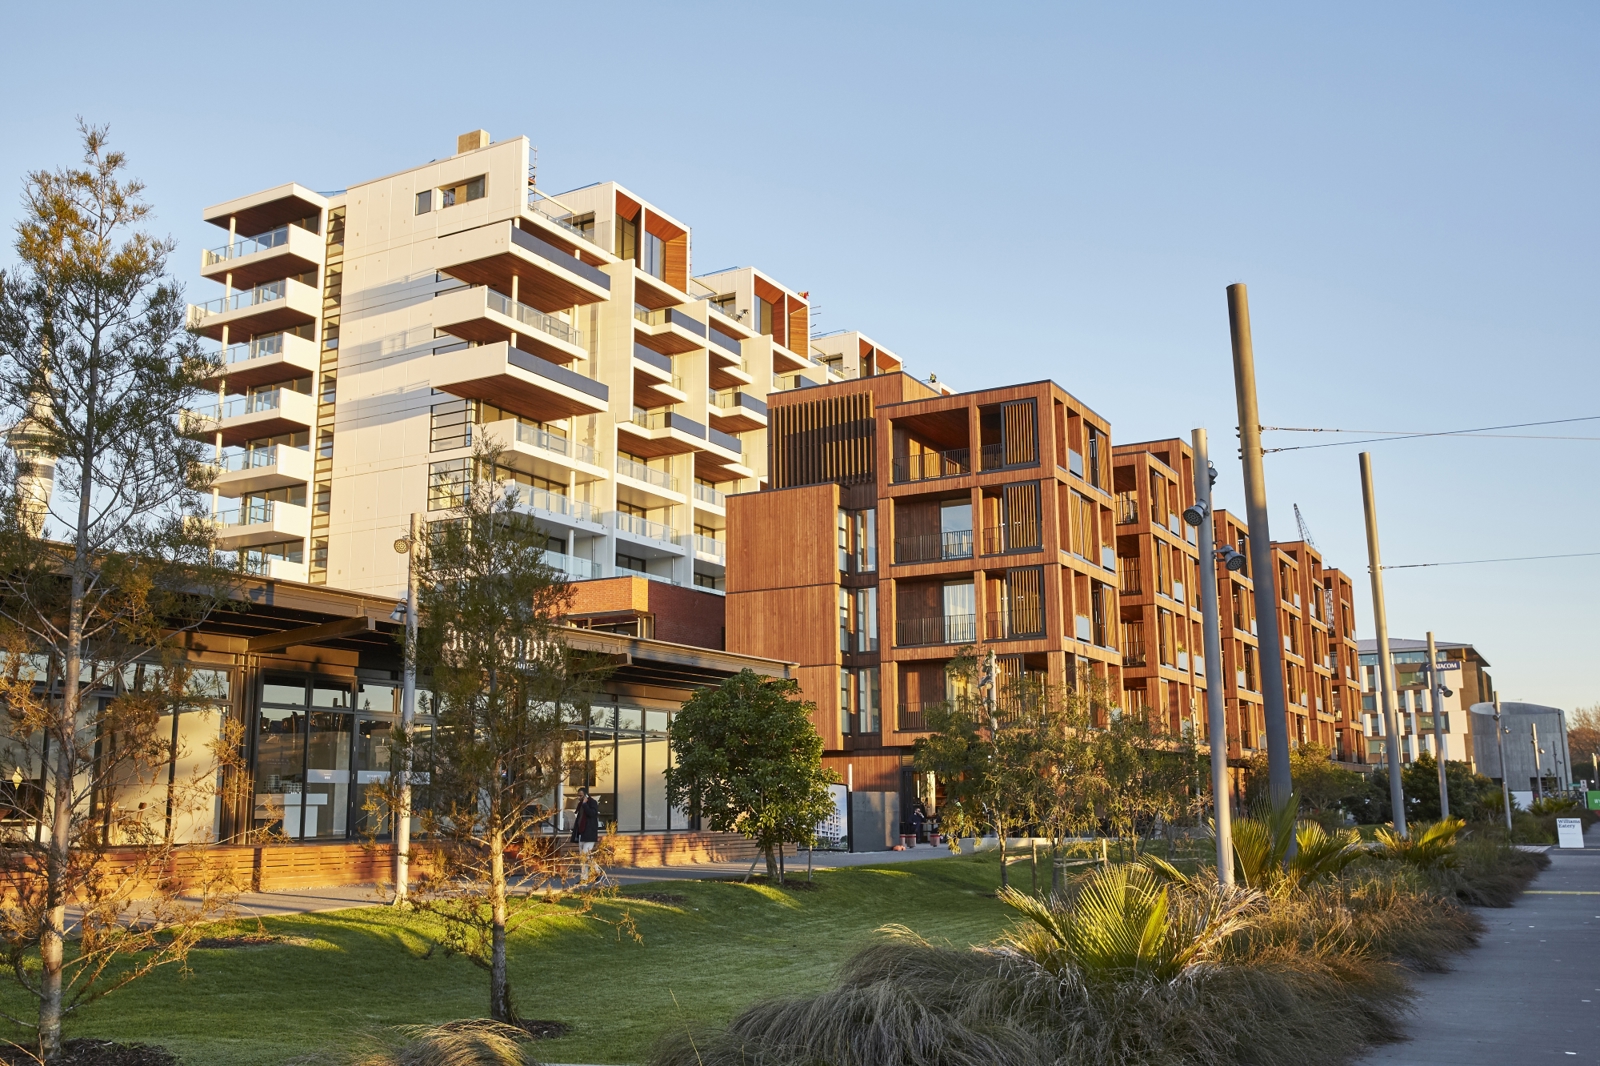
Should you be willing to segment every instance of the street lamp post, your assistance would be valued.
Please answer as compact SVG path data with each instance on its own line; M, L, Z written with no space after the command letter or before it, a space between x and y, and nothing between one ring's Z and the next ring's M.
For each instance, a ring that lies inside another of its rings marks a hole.
M1436 644L1432 631L1427 633L1427 664L1435 756L1438 763L1438 771L1441 819L1446 819L1450 817L1447 775L1447 759L1443 744L1441 725L1443 686L1439 676Z
M1231 815L1227 774L1228 738L1226 728L1223 688L1221 678L1222 658L1213 525L1211 518L1211 488L1216 472L1209 462L1206 430L1197 427L1193 432L1195 505L1183 512L1184 521L1197 528L1203 623L1208 734L1211 751L1211 779L1214 807L1218 878L1223 885L1234 884L1231 837ZM1243 563L1243 557L1234 553L1226 563L1232 570Z
M1502 787L1505 821L1508 833L1512 830L1512 820L1509 793L1509 780L1505 758L1504 741L1505 730L1502 726L1502 715L1499 696L1495 695L1493 704L1473 704L1469 709L1470 713L1492 716L1496 732Z
M412 512L408 536L394 541L395 552L407 554L407 585L404 611L406 630L401 716L401 729L406 739L399 770L399 794L394 826L395 848L395 894L392 903L403 908L409 901L409 853L412 798L411 788L412 768L411 737L414 725L416 694L416 649L418 612L416 570L421 531L422 514Z

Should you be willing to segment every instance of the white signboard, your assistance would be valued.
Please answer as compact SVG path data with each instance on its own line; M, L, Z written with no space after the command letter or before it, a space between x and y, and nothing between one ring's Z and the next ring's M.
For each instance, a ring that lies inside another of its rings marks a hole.
M1585 848L1582 827L1582 820L1578 818L1558 818L1556 821L1558 837L1558 847L1564 849L1580 849Z
M1518 790L1514 789L1509 791L1512 804L1515 809L1526 810L1530 808L1533 802L1533 794L1532 790Z

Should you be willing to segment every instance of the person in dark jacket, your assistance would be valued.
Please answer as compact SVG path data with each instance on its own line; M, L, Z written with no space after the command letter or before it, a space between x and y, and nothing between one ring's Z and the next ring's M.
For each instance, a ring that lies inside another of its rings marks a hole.
M582 882L587 882L589 878L590 855L594 850L598 840L599 826L598 804L589 794L588 787L581 787L574 815L574 822L571 837L571 841L579 846L581 869L580 876Z
M925 843L927 839L925 834L926 818L925 810L922 801L918 800L913 807L910 820L913 832L913 838L916 843Z

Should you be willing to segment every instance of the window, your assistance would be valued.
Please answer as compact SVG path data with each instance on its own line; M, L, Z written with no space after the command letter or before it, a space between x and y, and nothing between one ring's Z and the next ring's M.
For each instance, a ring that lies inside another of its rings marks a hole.
M428 510L443 510L459 506L464 499L472 480L472 460L468 458L431 463L428 490Z
M430 451L444 450L472 446L472 420L471 400L455 400L433 405L431 409Z
M665 241L657 235L647 232L643 235L642 250L640 265L641 269L654 277L664 279L665 273Z
M431 212L433 208L433 190L430 189L417 193L416 198L415 214L419 215Z
M616 556L616 563L618 567L643 573L646 569L646 560L641 557L636 557L619 552Z
M756 300L756 331L762 335L773 336L775 324L774 304L758 296Z
M452 187L439 189L441 209L469 202L482 198L485 193L485 176L478 176Z
M618 217L616 223L614 254L620 259L633 260L637 258L637 247L638 225L637 220Z

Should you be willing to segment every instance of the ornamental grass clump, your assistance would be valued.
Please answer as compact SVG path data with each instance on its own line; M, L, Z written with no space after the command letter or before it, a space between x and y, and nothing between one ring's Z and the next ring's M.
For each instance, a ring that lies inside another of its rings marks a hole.
M1478 833L1459 841L1455 848L1456 861L1454 865L1431 868L1425 871L1429 882L1438 894L1471 906L1488 907L1509 907L1530 881L1551 864L1547 855L1521 851L1502 838Z
M1248 887L1271 892L1289 891L1335 876L1362 856L1363 848L1357 831L1353 829L1330 832L1317 822L1297 819L1298 798L1292 793L1284 803L1275 807L1263 806L1250 816L1233 819L1231 832L1236 874Z
M1293 1061L1299 1066L1338 1066L1370 1043L1394 1038L1409 995L1395 965L1370 959L1352 942L1320 954L1304 952L1290 937L1252 941L1246 934L1280 904L1252 888L1224 888L1212 878L1165 879L1147 867L1119 864L1090 872L1048 902L1009 891L1000 897L1019 912L1018 926L991 947L964 951L932 946L902 929L860 952L844 966L835 987L818 995L756 1004L720 1031L683 1031L666 1038L651 1061L658 1066L881 1066L975 1066L979 1063L1134 1066L1224 1066Z
M352 1066L534 1066L533 1060L524 1053L523 1044L529 1034L513 1026L486 1021L471 1025L460 1024L402 1026L374 1036L371 1047L353 1060Z

